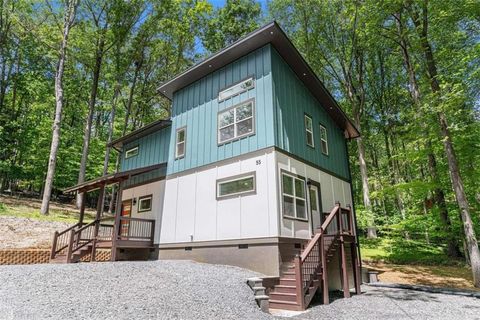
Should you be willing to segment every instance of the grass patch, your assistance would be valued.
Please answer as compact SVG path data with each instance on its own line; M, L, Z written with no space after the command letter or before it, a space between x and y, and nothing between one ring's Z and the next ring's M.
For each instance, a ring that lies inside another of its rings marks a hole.
M44 221L53 221L70 223L74 223L78 222L79 212L73 212L72 210L50 209L48 215L42 215L39 209L24 205L13 205L2 203L0 203L0 216L5 216L27 218L35 220ZM90 214L86 212L84 220L87 222L92 221L94 217Z
M396 264L410 264L433 265L460 265L464 264L464 260L455 260L448 257L445 253L444 247L419 241L411 240L406 240L402 238L393 238L395 239L384 238L370 239L360 238L362 260L377 262L384 262Z

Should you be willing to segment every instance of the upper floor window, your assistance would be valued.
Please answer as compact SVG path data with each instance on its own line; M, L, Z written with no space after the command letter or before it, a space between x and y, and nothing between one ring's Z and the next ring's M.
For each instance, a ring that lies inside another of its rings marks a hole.
M320 132L321 146L321 150L323 154L328 155L328 143L327 128L322 125L320 125Z
M219 102L229 98L249 90L255 87L255 82L253 77L251 77L238 83L223 90L219 92L218 98Z
M239 138L250 135L254 133L254 101L253 99L239 104L226 110L218 112L218 143L220 144Z
M306 139L307 145L313 148L314 146L314 141L313 126L313 122L311 117L307 115L305 115L305 121Z
M176 159L184 157L185 153L186 137L186 128L184 127L179 129L176 132L176 138L175 157Z
M306 199L306 184L304 179L285 173L282 173L282 182L283 204L283 215L287 217L295 218L305 220L307 220Z
M218 180L217 183L217 198L222 198L226 197L235 196L248 193L255 193L255 173L253 172L247 174L230 178Z
M126 150L125 155L125 159L127 159L135 156L138 155L139 147L137 146L131 148Z

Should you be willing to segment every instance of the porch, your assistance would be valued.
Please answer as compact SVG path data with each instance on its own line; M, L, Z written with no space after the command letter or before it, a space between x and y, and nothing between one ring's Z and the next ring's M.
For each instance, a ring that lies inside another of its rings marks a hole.
M161 168L163 164L107 175L64 190L64 192L75 192L81 195L82 201L78 222L65 230L54 232L50 259L51 263L73 263L83 261L96 261L97 250L110 250L110 261L138 259L138 253L145 253L141 256L147 258L149 252L154 250L155 220L135 217L131 217L131 208L122 202L122 194L124 183L135 176ZM116 202L114 215L103 216L105 187L118 184ZM98 197L95 220L89 222L84 222L86 199L87 193L98 190ZM131 254L119 255L126 252Z

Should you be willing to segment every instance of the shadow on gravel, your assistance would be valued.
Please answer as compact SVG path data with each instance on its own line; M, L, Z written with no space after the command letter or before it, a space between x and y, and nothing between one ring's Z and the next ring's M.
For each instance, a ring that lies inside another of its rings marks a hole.
M367 296L380 297L385 297L396 300L409 301L418 300L416 301L431 302L441 302L436 295L423 292L414 291L410 290L397 290L393 291L389 290L389 291L384 290L375 288L365 293Z

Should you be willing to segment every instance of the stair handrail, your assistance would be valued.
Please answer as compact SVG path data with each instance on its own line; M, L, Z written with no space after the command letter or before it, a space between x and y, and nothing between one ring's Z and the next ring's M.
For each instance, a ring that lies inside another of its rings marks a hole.
M295 269L297 289L297 302L301 307L303 309L307 307L313 297L314 292L308 292L315 280L321 280L324 288L328 288L328 282L326 274L327 270L326 259L326 253L324 248L326 231L329 226L334 220L336 218L342 218L338 215L343 211L338 201L335 206L322 224L319 230L309 242L303 253L295 258ZM318 263L313 269L309 266L310 274L305 274L310 278L304 279L303 273L304 265L309 257L312 255L313 251L316 246L318 247ZM322 279L315 279L315 275L322 269ZM341 232L341 228L338 228L337 233ZM319 285L314 286L315 291ZM339 220L339 226L341 226L341 222Z
M73 229L79 228L80 224L81 223L77 223L60 232L56 231L54 233L52 244L50 259L54 259L56 255L65 249L67 249L69 244L69 238L66 238L65 234ZM57 245L59 245L59 248L57 248Z

